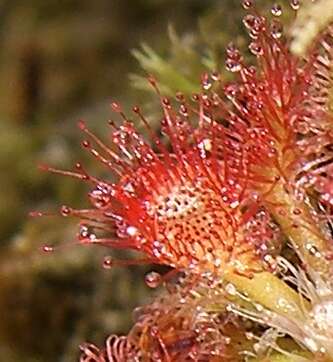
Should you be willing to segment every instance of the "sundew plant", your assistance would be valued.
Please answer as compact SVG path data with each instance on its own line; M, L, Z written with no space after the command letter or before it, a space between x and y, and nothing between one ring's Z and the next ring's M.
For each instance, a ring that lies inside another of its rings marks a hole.
M225 68L233 75L225 81L223 72L213 71L202 74L199 92L188 96L179 92L169 99L164 96L157 77L149 76L148 80L160 105L160 132L156 132L139 106L134 106L132 115L127 115L116 101L111 104L120 121L109 121L109 136L103 139L91 132L82 120L78 125L84 136L82 145L111 175L108 180L92 175L78 162L73 171L62 171L46 165L44 169L86 182L89 188L87 196L89 206L84 210L62 205L61 212L64 217L76 217L79 221L77 239L80 244L94 244L113 249L126 249L136 251L138 257L125 261L108 257L103 261L106 269L115 265L144 264L164 265L171 269L167 274L147 273L145 281L152 289L161 285L160 293L151 303L135 310L134 325L126 336L111 335L102 348L84 342L81 346L80 362L165 361L211 362L223 361L333 361L333 162L332 76L333 72L333 26L324 19L307 17L300 28L297 13L308 6L318 13L319 2L291 0L289 10L294 18L291 32L283 30L281 19L283 7L273 3L269 14L263 15L251 0L243 0L244 14L243 23L249 35L249 54L243 54L232 42L226 49ZM53 251L53 246L44 246L45 251ZM305 32L311 33L305 41Z

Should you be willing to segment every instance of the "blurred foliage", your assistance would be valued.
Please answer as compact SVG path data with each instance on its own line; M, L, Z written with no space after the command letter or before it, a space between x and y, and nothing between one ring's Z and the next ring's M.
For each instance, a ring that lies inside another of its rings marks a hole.
M130 49L146 38L155 45L164 40L164 32L168 21L187 27L193 26L198 15L211 1L204 4L194 1L179 2L175 1L138 1L100 0L96 2L72 0L60 3L53 0L28 2L15 0L2 2L1 8L2 16L1 32L2 44L1 75L4 85L1 89L1 113L8 116L11 120L26 121L52 119L69 114L84 106L98 102L108 95L121 95L126 88L127 71L135 64L130 54Z
M161 90L166 95L174 95L178 90L188 95L200 89L200 78L203 72L212 71L224 72L224 58L225 48L231 40L239 47L243 48L245 43L243 28L240 19L240 12L241 8L238 2L228 0L224 2L222 7L219 3L213 4L201 16L198 20L198 28L193 32L186 32L179 35L172 25L169 25L168 30L169 42L168 47L164 51L160 49L160 54L144 42L140 49L135 49L133 52L134 57L139 61L141 68L145 71L145 75L132 74L130 78L134 87L140 90L152 90L146 80L146 74L154 74L158 80ZM233 34L232 39L230 37L231 32Z
M330 0L318 0L316 1L308 1L303 4L298 13L297 18L292 27L291 32L294 38L291 45L291 49L295 54L304 55L313 41L321 31L333 22L333 2Z
M252 57L247 50L248 38L241 20L243 12L239 1L225 0L222 7L220 2L212 3L197 19L197 27L193 30L179 33L172 23L168 25L168 35L169 41L166 47L153 48L145 42L141 44L141 48L136 48L131 52L138 61L142 69L135 73L130 74L130 78L133 88L147 92L149 96L145 99L148 111L152 112L150 92L155 92L147 81L147 75L153 74L158 81L160 91L165 95L173 97L177 92L181 92L188 96L200 90L200 80L203 73L215 71L219 72L225 80L231 79L232 74L226 70L224 62L226 48L231 41L240 50L250 63ZM288 0L282 0L283 12L281 19L286 26L294 19L293 12L290 7ZM272 2L265 0L256 0L256 6L270 16L270 10Z

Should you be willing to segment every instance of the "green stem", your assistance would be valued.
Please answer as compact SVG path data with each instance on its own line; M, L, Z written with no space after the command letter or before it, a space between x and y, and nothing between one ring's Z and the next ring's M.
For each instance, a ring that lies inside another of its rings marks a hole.
M284 233L290 240L305 263L314 270L316 271L325 279L331 269L330 262L327 257L330 247L328 241L323 234L318 224L313 218L310 212L310 207L303 202L296 201L292 194L287 191L282 182L276 185L267 198L267 207L273 215Z
M249 362L305 362L309 361L310 362L312 360L299 356L295 355L291 356L285 355L281 353L273 353L268 357L254 358L249 360Z
M235 285L236 288L241 292L247 295L253 301L260 304L268 309L286 317L303 319L303 313L302 313L304 306L307 307L307 302L301 299L302 297L294 290L279 278L268 272L262 272L260 273L256 273L251 279L231 273L226 275L225 279Z

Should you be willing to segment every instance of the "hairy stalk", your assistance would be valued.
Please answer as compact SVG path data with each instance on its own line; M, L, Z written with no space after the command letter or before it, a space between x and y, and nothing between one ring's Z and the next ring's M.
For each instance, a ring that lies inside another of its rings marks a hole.
M268 207L283 231L306 264L321 275L325 280L331 268L330 261L327 257L327 250L329 250L328 242L322 231L315 222L311 214L308 206L303 202L296 201L294 196L290 193L282 182L279 182L271 192L268 201L273 205L279 204L279 207L271 207L268 203Z
M230 273L225 276L225 279L230 282L242 293L246 295L255 302L260 304L273 311L288 317L298 318L303 319L303 316L298 312L301 310L301 306L307 306L307 302L294 290L291 288L284 282L276 276L268 272L263 272L257 273L251 279Z

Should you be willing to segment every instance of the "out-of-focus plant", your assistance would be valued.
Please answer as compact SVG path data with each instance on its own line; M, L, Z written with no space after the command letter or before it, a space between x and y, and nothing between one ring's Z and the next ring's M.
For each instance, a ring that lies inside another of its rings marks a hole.
M316 1L308 1L303 3L292 26L291 31L293 38L291 45L291 50L298 55L304 55L320 32L321 32L332 23L333 3L328 0L318 0Z
M158 52L148 45L144 43L141 48L133 50L133 55L138 61L145 74L131 74L130 77L133 87L145 91L151 92L152 88L147 83L146 78L146 74L154 74L158 78L161 92L166 95L173 96L176 92L180 91L187 95L200 90L200 87L198 82L203 72L208 71L217 70L223 73L224 67L222 59L224 54L226 45L230 40L228 33L232 30L235 34L234 39L239 46L244 45L244 39L242 36L242 27L236 21L240 13L240 9L237 3L230 1L226 1L221 7L220 4L213 5L198 21L198 30L179 35L176 31L173 25L169 25L168 30L169 41L167 50ZM220 27L223 21L224 26Z

